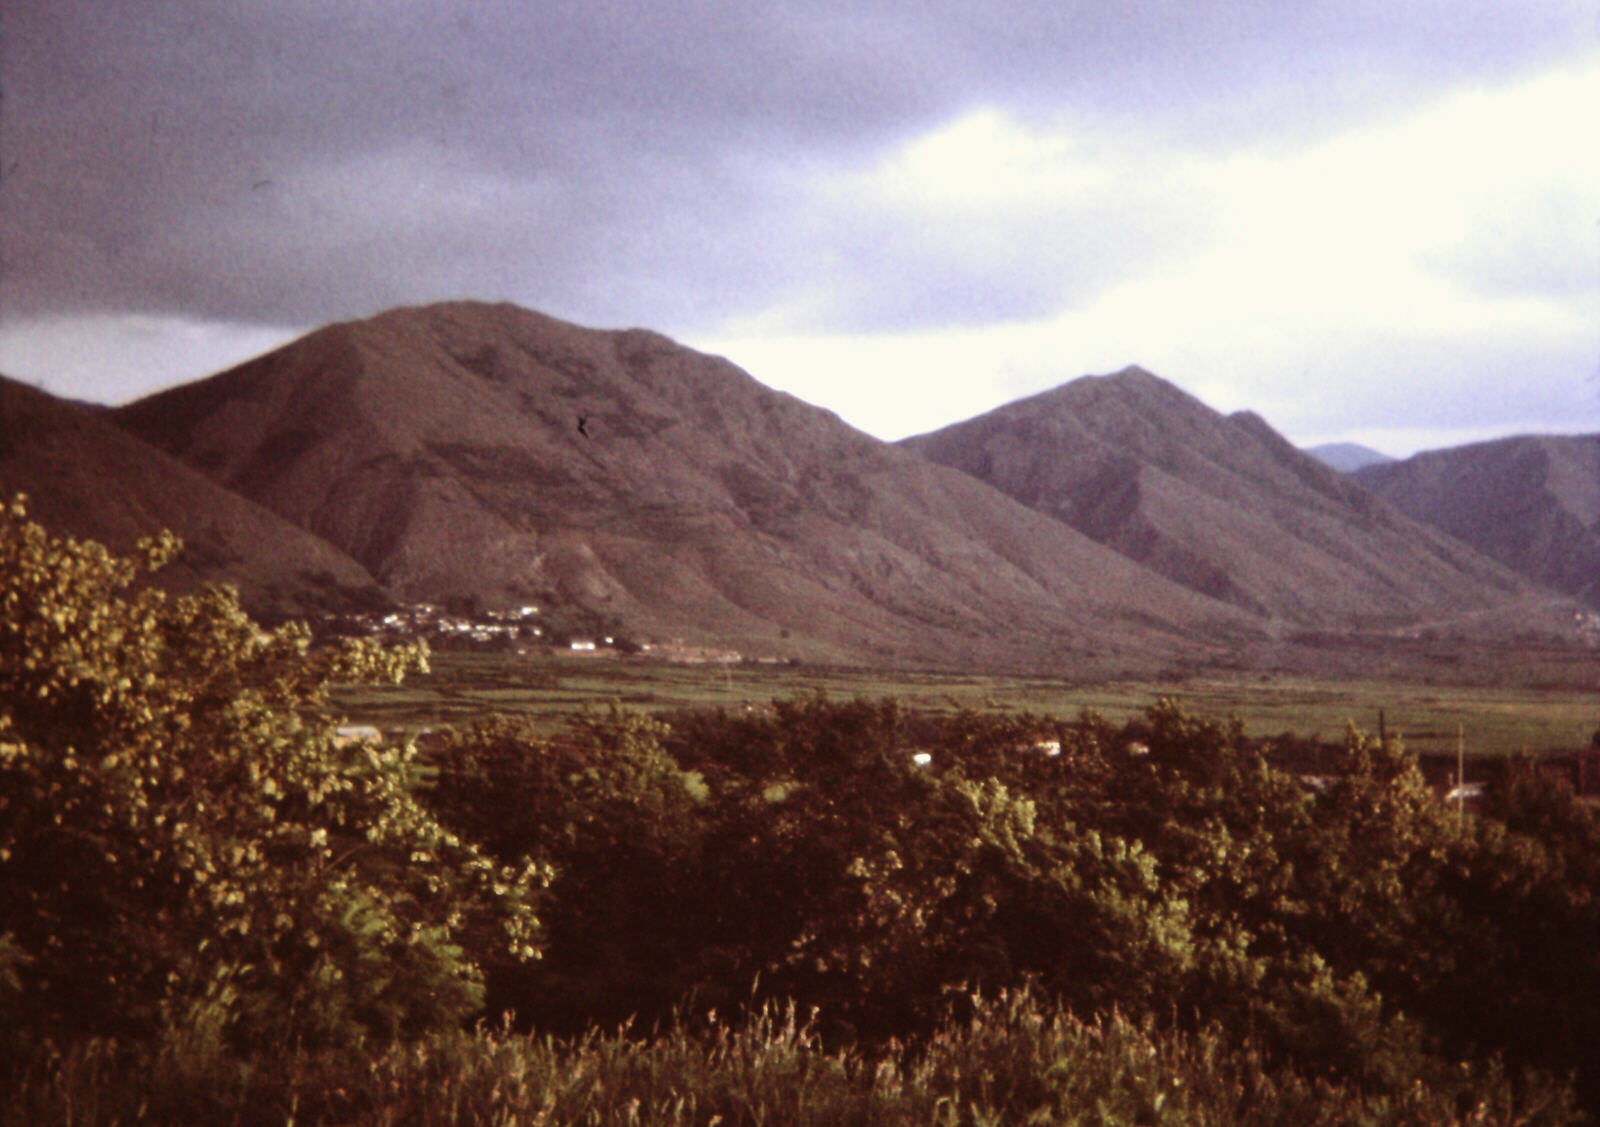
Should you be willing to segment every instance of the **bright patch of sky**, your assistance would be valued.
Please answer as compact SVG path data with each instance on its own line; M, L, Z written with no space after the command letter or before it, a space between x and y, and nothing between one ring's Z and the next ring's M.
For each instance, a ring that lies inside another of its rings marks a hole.
M1220 153L1144 149L1139 138L1084 137L1070 126L1032 127L991 108L977 110L909 143L873 168L818 189L825 202L875 200L901 225L929 230L940 253L962 254L1031 277L1044 256L1059 285L1081 241L1102 278L1126 243L1138 247L1131 275L1096 293L1014 321L840 333L811 331L840 290L826 283L789 305L765 310L700 343L735 360L773 385L836 408L847 421L884 438L923 432L1082 374L1111 372L1133 362L1176 381L1220 410L1251 409L1306 444L1350 437L1400 453L1523 427L1548 431L1600 429L1600 146L1588 143L1600 104L1600 67L1591 64L1499 89L1459 92L1400 118L1297 147L1279 143ZM1172 233L1157 246L1138 244L1157 227Z

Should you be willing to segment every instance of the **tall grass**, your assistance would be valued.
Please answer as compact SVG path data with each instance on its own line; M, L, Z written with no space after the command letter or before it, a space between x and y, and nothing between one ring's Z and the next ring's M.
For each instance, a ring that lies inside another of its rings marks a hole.
M1044 1007L1024 993L979 1002L971 1021L949 1024L920 1046L891 1045L872 1053L825 1047L814 1025L788 1008L769 1007L732 1027L710 1016L643 1037L626 1030L562 1040L488 1028L375 1051L370 1057L293 1054L240 1061L211 1043L175 1036L153 1052L97 1041L39 1055L11 1075L16 1085L0 1116L5 1125L100 1127L131 1124L304 1125L528 1127L553 1124L845 1127L852 1125L1122 1124L1267 1125L1571 1123L1578 1120L1560 1090L1514 1093L1501 1076L1463 1071L1455 1083L1417 1083L1388 1098L1277 1068L1250 1045L1229 1044L1218 1032L1163 1033L1114 1015L1090 1023Z

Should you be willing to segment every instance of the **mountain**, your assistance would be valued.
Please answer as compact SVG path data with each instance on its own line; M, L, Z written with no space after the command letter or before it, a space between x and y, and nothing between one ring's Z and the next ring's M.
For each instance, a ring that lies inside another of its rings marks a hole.
M471 600L490 607L532 600L572 608L635 635L733 645L750 654L996 668L1101 670L1207 654L1260 633L1249 615L1152 574L1120 554L971 478L854 431L832 414L765 387L727 361L696 353L652 332L584 329L509 305L455 303L392 311L367 320L330 326L228 372L116 410L117 424L352 556L402 600Z
M1402 462L1363 469L1355 475L1361 483L1413 517L1436 526L1522 574L1600 608L1600 435L1515 437L1422 453Z
M1295 448L1252 413L1224 416L1164 380L1136 367L1114 375L1084 378L902 444L908 449L984 481L1038 511L1049 515L1179 583L1292 628L1355 629L1457 621L1539 597L1525 580L1378 499L1362 486Z
M57 533L100 541L117 550L128 551L140 537L168 528L184 539L183 551L158 575L162 585L189 591L208 581L234 583L249 609L267 618L318 611L382 605L386 600L368 572L348 556L117 427L106 410L63 400L0 376L0 496L27 495L29 515Z
M1368 466L1384 464L1395 461L1392 457L1366 446L1354 443L1340 442L1319 445L1307 448L1306 452L1337 471L1348 474Z

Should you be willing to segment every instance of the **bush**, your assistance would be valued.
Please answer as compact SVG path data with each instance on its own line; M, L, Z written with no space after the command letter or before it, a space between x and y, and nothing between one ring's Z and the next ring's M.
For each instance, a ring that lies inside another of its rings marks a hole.
M544 957L535 963L503 958L490 960L488 1006L494 1016L511 1009L519 1021L547 1029L578 1033L595 1023L608 1028L635 1017L647 1024L666 1019L683 994L706 977L698 967L706 945L702 925L707 904L699 879L702 802L708 792L698 776L682 770L658 743L664 727L643 717L613 709L610 713L580 716L569 733L550 739L536 734L525 722L497 718L474 723L448 737L434 755L438 778L426 795L444 823L463 836L482 841L501 863L522 866L537 857L551 866L552 884L540 914L546 940Z
M328 687L337 680L398 678L425 661L425 651L350 641L315 653L301 624L264 631L243 613L230 589L176 598L136 582L179 550L170 535L143 542L134 561L115 558L97 544L57 539L27 519L20 499L0 511L0 916L10 933L0 951L0 1005L12 1013L15 1036L150 1035L160 1028L207 1026L232 1043L257 1047L354 1043L367 1036L410 1036L458 1023L474 1013L483 995L477 960L488 940L522 958L536 954L538 869L500 867L438 822L412 795L419 765L411 747L340 745L328 712Z
M178 1053L139 1054L96 1043L75 1048L49 1070L25 1077L0 1125L106 1127L129 1121L130 1108L148 1123L319 1124L442 1127L470 1124L723 1125L785 1124L791 1127L966 1127L977 1124L1184 1125L1188 1127L1301 1127L1570 1124L1578 1119L1560 1091L1529 1091L1519 1097L1495 1068L1460 1068L1444 1083L1417 1082L1395 1092L1379 1092L1275 1065L1252 1044L1211 1029L1176 1034L1116 1015L1082 1021L1023 992L972 1002L970 1019L940 1026L921 1046L892 1045L872 1055L831 1048L792 1007L771 1007L706 1031L676 1023L645 1042L614 1033L562 1040L485 1030L437 1037L415 1048L378 1051L358 1067L312 1055L268 1060L249 1071L213 1066L196 1069Z
M1432 797L1404 746L1351 732L1331 785L1316 795L1276 770L1237 725L1211 724L1165 701L1119 731L1089 713L1068 724L1036 717L908 717L894 702L787 700L761 713L683 715L670 726L614 708L549 739L514 721L484 721L446 738L426 763L409 747L340 744L329 716L328 686L349 677L399 677L425 655L355 641L315 651L304 628L258 629L225 590L174 600L137 583L176 548L168 538L141 546L141 565L44 533L13 504L0 517L0 894L0 1082L21 1092L10 1121L108 1121L143 1105L157 1121L377 1121L398 1106L415 1122L535 1119L959 1123L1036 1118L1091 1122L1570 1122L1565 1071L1600 1109L1592 1047L1600 1031L1596 820L1590 810L1525 764L1510 763L1479 818L1464 819ZM485 1004L577 1041L461 1032Z

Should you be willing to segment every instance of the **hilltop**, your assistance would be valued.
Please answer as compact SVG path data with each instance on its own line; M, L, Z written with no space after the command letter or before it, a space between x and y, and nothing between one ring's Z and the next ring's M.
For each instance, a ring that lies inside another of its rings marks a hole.
M1305 452L1340 472L1351 473L1368 466L1384 464L1395 461L1393 457L1361 444L1346 442L1336 442L1317 445L1307 448Z

